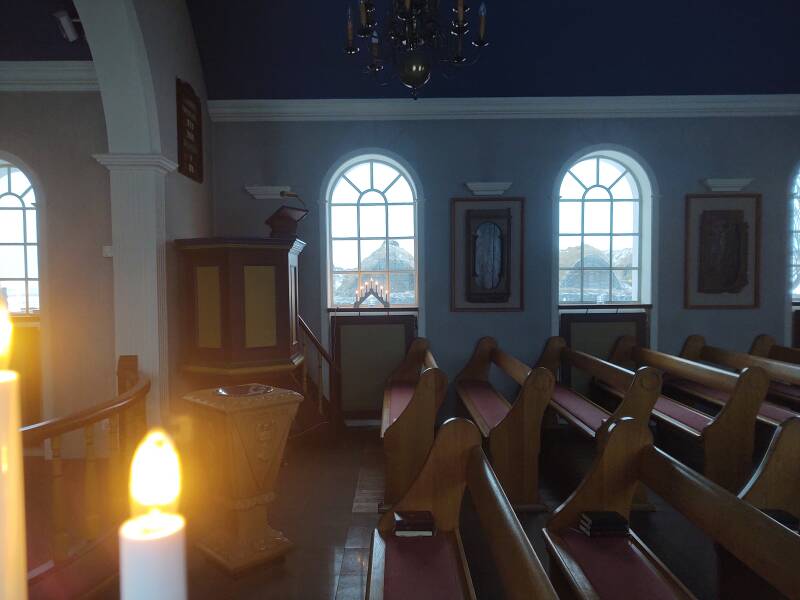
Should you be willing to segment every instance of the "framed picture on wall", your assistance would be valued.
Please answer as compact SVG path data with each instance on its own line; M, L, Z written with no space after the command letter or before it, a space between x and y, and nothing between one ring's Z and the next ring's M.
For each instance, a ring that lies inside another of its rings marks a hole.
M685 261L684 308L754 308L759 306L760 220L761 194L745 193L704 193L686 195L685 232Z
M451 311L523 311L523 298L524 198L455 198L451 200Z

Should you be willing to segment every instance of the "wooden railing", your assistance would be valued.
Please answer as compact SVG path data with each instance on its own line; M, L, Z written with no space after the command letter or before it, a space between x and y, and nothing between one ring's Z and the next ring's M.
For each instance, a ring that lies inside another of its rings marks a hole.
M136 356L121 356L118 363L117 374L118 395L107 402L66 416L45 421L21 428L25 448L31 448L49 441L51 453L52 515L52 564L57 566L71 557L70 518L67 493L62 455L62 437L71 432L82 432L84 449L84 520L81 525L82 541L96 540L101 534L101 513L107 514L116 526L127 509L127 479L128 465L138 440L144 435L146 428L146 398L150 388L150 380L138 373L138 361ZM95 434L97 424L108 421L109 459L108 490L101 490ZM101 498L107 498L107 509L101 506ZM37 565L29 565L29 572L37 572Z
M335 367L333 358L303 318L298 316L299 326L304 335L305 339L302 343L304 359L303 394L308 398L308 387L309 377L315 385L318 408L320 415L326 414L325 404L331 405L333 388L332 380ZM313 365L309 360L309 352L313 349L314 358ZM309 367L315 371L315 376L311 377L309 373Z

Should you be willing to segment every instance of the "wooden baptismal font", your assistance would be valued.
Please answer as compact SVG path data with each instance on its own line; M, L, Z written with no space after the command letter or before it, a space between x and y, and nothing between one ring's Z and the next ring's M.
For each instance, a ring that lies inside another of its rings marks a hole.
M197 489L203 496L202 531L198 545L205 553L231 573L237 573L280 556L290 549L291 543L281 532L272 528L268 521L268 505L275 497L275 483L281 463L288 434L302 396L293 391L261 385L245 385L228 388L214 388L191 393L184 397L192 417L195 441L193 452L192 468L195 480L203 482L204 490Z

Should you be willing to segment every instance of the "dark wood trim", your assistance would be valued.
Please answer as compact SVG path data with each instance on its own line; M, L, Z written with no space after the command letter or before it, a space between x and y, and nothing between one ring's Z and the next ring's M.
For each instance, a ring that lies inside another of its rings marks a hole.
M387 307L368 307L362 308L334 307L330 307L326 309L328 313L346 315L357 315L363 313L403 313L416 314L420 311L418 307Z
M636 337L638 345L645 348L649 347L650 318L647 311L620 313L561 313L559 317L559 336L564 339L568 348L572 348L571 326L576 323L593 323L634 322L636 327ZM571 385L571 367L567 361L563 361L561 367L561 381L567 386ZM608 356L600 358L607 360Z
M488 197L457 197L451 198L450 222L450 312L523 312L525 308L524 297L524 274L525 242L525 197L518 197L492 196ZM505 201L520 202L520 223L519 227L520 239L519 276L520 298L519 307L467 307L457 308L455 294L455 226L456 202L480 202Z
M615 304L558 304L558 311L591 311L614 310L628 310L632 309L649 310L653 308L653 304L630 304L619 303Z
M685 194L684 244L684 309L754 309L760 307L760 288L761 222L761 205L762 197L761 193L741 192L722 192L718 193L707 193ZM732 305L690 305L689 290L689 259L690 239L689 235L690 215L690 204L693 199L722 198L726 197L733 198L751 198L755 199L754 268L754 280L755 290L752 304Z

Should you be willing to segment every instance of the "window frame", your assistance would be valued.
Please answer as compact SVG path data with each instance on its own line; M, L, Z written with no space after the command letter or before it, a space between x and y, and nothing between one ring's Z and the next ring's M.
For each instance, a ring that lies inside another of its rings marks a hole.
M15 320L23 318L38 318L41 311L41 244L38 217L39 213L38 194L33 181L26 171L16 163L0 157L0 173L4 173L7 179L7 187L0 190L0 199L13 198L19 202L19 207L0 206L0 219L5 214L19 211L21 215L21 223L22 241L0 242L0 247L22 247L23 263L23 277L0 277L0 281L7 282L24 282L25 307L24 311L8 311ZM21 194L13 191L11 175L13 170L24 176L27 187ZM34 309L31 305L31 282L36 282L38 303ZM34 248L36 253L36 276L31 276L30 248ZM36 241L32 242L28 239L29 222L32 218ZM25 198L29 194L33 194L33 200L27 202Z
M367 278L374 276L385 277L391 299L391 275L398 273L413 273L414 295L414 304L402 304L390 303L390 309L418 311L421 306L419 241L420 237L419 207L420 201L418 190L415 180L406 168L395 160L383 154L360 154L343 163L328 180L326 196L326 239L327 261L326 269L327 303L328 310L352 309L355 301L337 304L334 300L334 276L339 275L355 275L358 287ZM395 206L412 206L414 231L412 236L391 236L389 230L389 208ZM385 231L383 236L361 236L361 206L384 206ZM390 269L389 250L390 240L413 240L414 262L414 269ZM383 270L361 270L362 241L383 241L386 245L386 264ZM333 210L337 207L350 207L355 209L356 217L356 236L334 237L332 230ZM335 270L333 263L333 241L354 241L356 245L356 270ZM381 190L374 188L374 167L376 163L384 164L398 173L390 185ZM404 179L412 193L412 202L388 202L385 195L400 179ZM370 164L370 188L362 190L345 175L354 168L365 163ZM359 195L355 202L333 203L333 195L340 181L346 181ZM382 195L384 202L362 203L363 197L372 191ZM385 309L379 305L363 304L363 309Z
M797 170L793 176L790 190L788 227L789 225L789 251L788 255L789 263L789 292L791 303L795 305L800 304L800 294L795 294L795 289L800 287L800 281L797 286L793 286L793 272L796 270L800 271L800 170Z
M555 291L556 305L563 308L582 307L628 306L633 307L650 306L654 274L653 265L652 182L639 161L627 152L606 148L601 148L576 154L567 164L556 183L555 194ZM596 202L609 202L609 232L587 233L585 225L585 204ZM638 206L638 227L635 233L626 232L614 233L614 204L620 202L635 202ZM636 267L613 267L614 237L634 237L638 242ZM585 267L585 238L609 238L609 267ZM608 272L608 300L602 303L584 299L585 282L584 275L588 271ZM638 274L634 300L618 300L613 298L613 283L611 279L615 271L633 271L632 275ZM562 268L560 263L561 237L580 237L580 268ZM580 206L580 231L561 233L561 203L574 203ZM561 273L580 271L580 301L562 300L561 287ZM600 161L605 159L615 164L623 171L610 185L600 184ZM596 183L588 186L573 171L575 166L587 160L593 160L596 164L594 176ZM636 198L615 198L611 189L625 177L630 176L631 183L635 186ZM583 189L582 198L562 198L561 189L565 180L570 177ZM589 191L596 187L605 188L609 198L585 198Z

